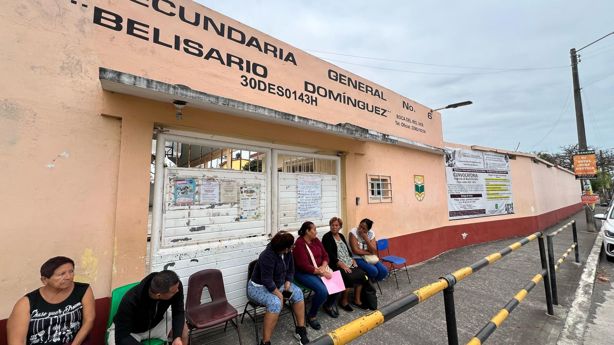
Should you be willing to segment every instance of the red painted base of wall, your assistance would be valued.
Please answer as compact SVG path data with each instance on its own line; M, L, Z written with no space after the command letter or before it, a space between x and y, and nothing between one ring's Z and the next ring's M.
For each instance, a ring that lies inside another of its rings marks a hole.
M545 229L572 215L582 209L582 204L577 204L537 216L512 219L490 221L481 223L449 226L397 237L390 239L390 248L391 252L404 257L411 263L417 263L429 259L449 250L469 245L531 234ZM96 322L89 340L89 345L104 345L104 338L111 299L107 298L96 299ZM0 320L0 345L7 345L6 332L6 320ZM466 233L469 235L463 240L461 234Z
M434 257L449 250L475 244L532 234L532 233L543 230L576 213L582 209L582 204L577 204L537 216L484 222L480 223L448 226L392 238L389 240L391 253L404 257L412 264L418 263ZM466 239L462 237L463 232L467 234Z

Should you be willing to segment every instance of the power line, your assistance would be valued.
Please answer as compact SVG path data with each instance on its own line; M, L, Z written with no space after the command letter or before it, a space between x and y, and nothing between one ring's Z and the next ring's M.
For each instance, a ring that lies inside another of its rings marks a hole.
M543 142L553 131L558 125L562 119L563 116L567 110L568 107L570 103L571 96L571 92L567 94L566 102L565 100L564 106L560 113L558 118L557 119L545 135L535 144L531 147L531 151L537 146Z
M348 54L305 49L308 51L318 54L323 54L341 56L363 59L368 60L380 61L404 64L411 64L447 68L475 69L482 70L489 70L498 72L515 71L523 71L546 70L565 68L569 68L569 65L561 66L535 67L495 67L473 66L439 64L427 63L405 60L392 59L368 56L363 56Z
M595 126L595 118L594 118L592 113L593 113L587 93L583 90L582 89L582 93L586 101L587 109L587 113L590 121L589 122L591 129L596 135L597 136L599 141L605 143L602 136L601 135L600 127L599 126Z
M385 67L370 65L362 64L341 60L322 57L324 59L328 61L369 68L383 70L398 72L418 74L433 75L462 75L467 76L478 75L501 74L499 73L519 72L533 71L537 69L516 69L500 70L489 72L458 73L450 72L429 72L409 70ZM567 68L570 66L560 66L562 67L542 68L543 69Z

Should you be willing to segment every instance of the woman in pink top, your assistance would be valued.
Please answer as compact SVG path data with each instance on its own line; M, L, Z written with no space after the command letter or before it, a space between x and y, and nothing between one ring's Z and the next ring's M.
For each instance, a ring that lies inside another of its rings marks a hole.
M298 233L300 237L296 240L293 254L295 265L295 272L294 279L300 284L310 289L314 292L314 296L311 302L311 306L307 314L307 324L317 331L322 327L316 318L319 307L323 305L325 310L331 317L335 318L339 316L333 308L338 293L329 296L327 289L320 277L325 277L330 279L331 273L327 270L329 259L328 254L317 236L316 226L311 222L304 222ZM314 258L316 264L314 267L307 247L310 250Z

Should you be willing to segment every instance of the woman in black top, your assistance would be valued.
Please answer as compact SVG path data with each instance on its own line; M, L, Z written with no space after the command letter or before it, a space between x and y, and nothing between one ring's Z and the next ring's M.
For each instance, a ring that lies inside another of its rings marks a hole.
M37 345L42 344L61 345L70 343L74 345L81 345L93 327L95 315L95 303L92 289L86 284L74 282L74 261L62 256L52 258L43 264L40 270L43 286L35 290L18 300L7 322L8 340L8 345Z
M362 269L357 266L352 256L351 252L344 236L340 231L343 223L339 217L334 217L329 220L330 231L323 236L322 242L328 254L330 261L329 266L334 270L340 270L346 289L342 294L339 304L341 308L349 312L354 311L349 302L349 293L352 287L354 288L354 298L352 304L359 308L364 309L361 302L361 293L362 287L367 279L366 274Z

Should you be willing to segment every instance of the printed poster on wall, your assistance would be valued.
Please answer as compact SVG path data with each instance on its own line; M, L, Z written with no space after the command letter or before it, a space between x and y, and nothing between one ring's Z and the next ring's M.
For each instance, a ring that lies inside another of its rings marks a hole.
M220 184L220 203L237 203L238 199L238 185L236 181L222 181Z
M205 205L218 204L220 201L220 185L218 181L210 179L206 179L202 181L200 188L200 204Z
M448 192L448 207L450 220L499 215L514 214L510 169L508 156L503 154L470 150L445 148L445 156L446 176Z
M174 205L178 206L193 205L195 201L196 191L197 189L196 184L196 180L192 178L187 179L176 179L174 182L173 188Z
M260 184L247 184L240 187L239 207L240 211L240 220L253 220L260 219Z
M297 215L299 220L316 219L322 219L322 206L321 202L322 196L322 181L320 177L304 176L300 176L297 181Z

